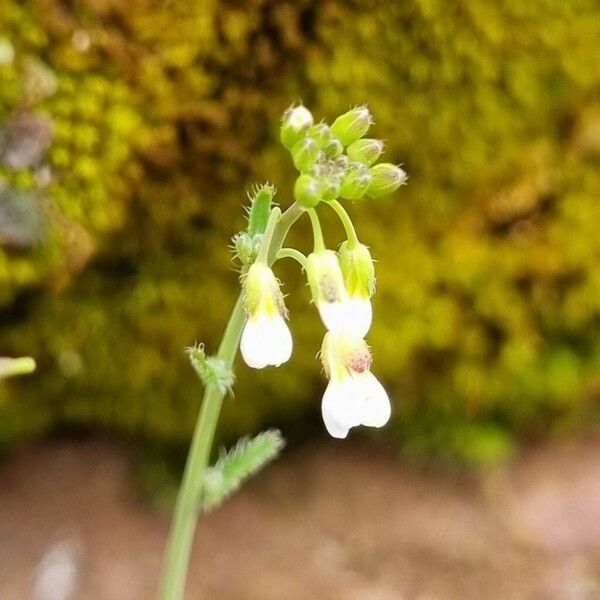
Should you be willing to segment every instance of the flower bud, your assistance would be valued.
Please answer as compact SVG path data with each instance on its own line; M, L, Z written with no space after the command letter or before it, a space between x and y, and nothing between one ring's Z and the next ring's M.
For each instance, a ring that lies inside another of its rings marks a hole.
M317 205L323 198L322 191L322 186L319 180L308 174L301 174L296 180L294 187L294 198L299 204L305 208L311 208Z
M299 171L304 172L309 171L317 162L321 154L321 152L315 142L312 138L307 137L295 143L290 152L295 166Z
M389 194L395 191L401 185L406 182L407 176L405 172L400 168L390 163L381 163L371 167L370 171L372 179L367 189L367 195L373 198L378 198Z
M348 169L353 163L346 155L342 155L338 157L332 162L335 164L336 168L343 172L344 171Z
M329 159L333 159L338 157L342 155L344 149L342 144L340 140L336 137L332 137L327 145L323 149L325 156Z
M373 122L370 112L366 106L360 106L354 108L340 116L335 120L331 127L331 133L339 138L344 146L348 146L365 135Z
M351 248L347 240L341 245L338 256L346 289L351 298L356 297L364 299L368 299L374 294L375 288L375 274L373 261L367 246L361 243Z
M312 125L314 120L310 111L302 105L287 109L282 118L282 122L280 130L280 142L289 150L292 146L305 136L306 132Z
M361 163L355 163L348 168L342 180L340 195L342 198L351 200L363 198L370 184L372 176L367 167Z
M329 173L321 178L321 183L323 199L328 200L328 201L337 199L340 195L341 187L341 176L336 173Z
M312 126L308 129L307 136L311 138L317 145L320 149L324 149L328 145L332 138L329 126L325 123L321 122Z
M235 256L238 258L242 265L248 265L253 263L256 259L262 238L262 234L256 234L253 236L246 232L242 232L233 237L233 247L235 252Z
M382 153L384 148L384 144L382 140L366 138L368 139L361 139L354 142L347 147L347 154L350 159L370 166L378 160Z

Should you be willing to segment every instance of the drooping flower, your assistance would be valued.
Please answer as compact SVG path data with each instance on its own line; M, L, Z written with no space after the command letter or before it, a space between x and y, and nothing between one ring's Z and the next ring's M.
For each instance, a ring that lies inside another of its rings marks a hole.
M372 319L372 309L371 298L375 291L375 277L374 264L370 253L366 245L359 243L351 244L347 241L340 246L338 257L344 283L348 296L349 311L357 321L362 323L368 332Z
M247 365L253 368L261 369L269 365L278 366L288 361L291 355L293 345L291 333L285 321L287 314L279 283L271 269L265 264L261 262L255 262L249 269L246 276L244 286L244 298L247 321L243 331L240 343L240 348L242 356Z
M387 423L390 417L391 409L389 398L384 388L370 370L372 357L366 342L362 339L348 334L327 332L324 338L320 355L329 383L322 399L322 417L327 430L334 438L345 438L351 428L360 425L375 427L381 427Z
M312 253L307 257L306 271L314 302L325 326L331 332L345 332L360 338L364 337L370 328L372 316L370 301L366 303L361 299L350 296L345 286L343 274L336 253L330 250L326 250Z

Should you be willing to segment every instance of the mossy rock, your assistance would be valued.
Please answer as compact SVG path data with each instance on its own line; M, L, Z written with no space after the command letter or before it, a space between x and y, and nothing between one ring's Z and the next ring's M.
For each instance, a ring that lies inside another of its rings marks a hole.
M4 1L0 27L15 52L10 64L1 64L0 119L7 124L23 113L51 121L53 142L38 163L24 168L0 167L6 186L35 200L47 228L45 242L24 249L0 244L0 302L4 310L0 354L35 355L40 367L35 376L5 385L0 436L7 441L68 425L99 427L172 442L188 439L201 394L182 349L198 340L214 349L238 288L225 245L243 223L240 211L245 191L256 181L274 181L284 206L291 192L293 172L285 151L277 143L278 116L291 101L301 98L319 118L331 119L354 103L367 102L376 118L374 134L386 140L386 159L404 163L410 182L391 199L349 206L362 237L378 260L378 289L372 335L376 371L386 382L396 402L391 436L419 452L482 462L506 455L515 435L536 436L589 424L597 394L600 356L600 236L599 170L600 74L593 61L600 51L600 7L585 0L488 3L482 0L346 3L329 1L286 4L255 0L241 8L234 3L116 3L86 0L67 6L54 0ZM277 422L285 427L300 419L317 420L321 380L315 356L322 332L300 276L287 266L281 275L286 280L297 352L287 368L251 374L240 364L235 399L227 401L222 433L226 438ZM306 248L306 229L294 236Z

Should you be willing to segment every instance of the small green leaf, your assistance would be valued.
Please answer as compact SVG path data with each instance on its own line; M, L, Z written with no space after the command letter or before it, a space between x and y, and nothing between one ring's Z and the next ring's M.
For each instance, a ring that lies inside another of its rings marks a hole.
M188 356L193 367L205 386L216 386L223 394L228 391L231 391L235 378L233 371L227 367L222 359L212 356L206 356L203 343L186 349Z
M269 462L275 459L283 447L285 443L279 430L268 430L251 439L243 438L231 449L227 452L222 452L215 465L206 469L203 482L202 499L202 510L207 512L219 505L239 488L245 480L259 471Z

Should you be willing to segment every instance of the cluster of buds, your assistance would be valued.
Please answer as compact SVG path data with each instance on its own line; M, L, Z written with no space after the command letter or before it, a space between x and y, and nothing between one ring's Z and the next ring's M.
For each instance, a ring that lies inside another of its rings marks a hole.
M406 181L406 174L401 168L390 163L375 164L384 150L383 140L364 138L373 123L372 115L366 106L355 107L337 118L330 126L323 122L315 124L311 113L303 105L287 109L283 116L280 138L284 146L289 150L295 166L300 173L294 185L294 199L303 206L310 209L322 201L329 201L341 198L347 200L359 200L366 197L377 198L390 194Z
M371 372L371 353L364 339L370 328L373 314L371 300L375 290L375 276L373 260L367 246L359 242L349 215L337 199L357 200L366 197L377 198L395 190L407 180L404 171L391 163L375 164L383 152L383 141L364 137L372 124L371 114L365 106L355 108L338 117L331 126L323 122L315 124L311 113L302 105L287 110L283 116L280 139L289 151L299 174L294 187L295 204L310 215L315 239L314 251L306 256L294 249L281 250L302 263L316 308L326 329L320 356L329 382L322 401L322 415L327 430L333 437L345 438L351 428L360 425L382 427L390 418L390 401L383 387ZM271 206L274 193L272 186L263 186L252 195L248 230L234 237L235 252L243 266L244 303L247 320L242 334L240 346L243 359L251 367L279 366L291 358L293 343L287 320L287 313L280 284L271 268L279 247L271 248L273 230L268 230L274 214L276 222L281 212ZM328 204L339 214L348 236L337 252L325 247L315 207L321 203Z

